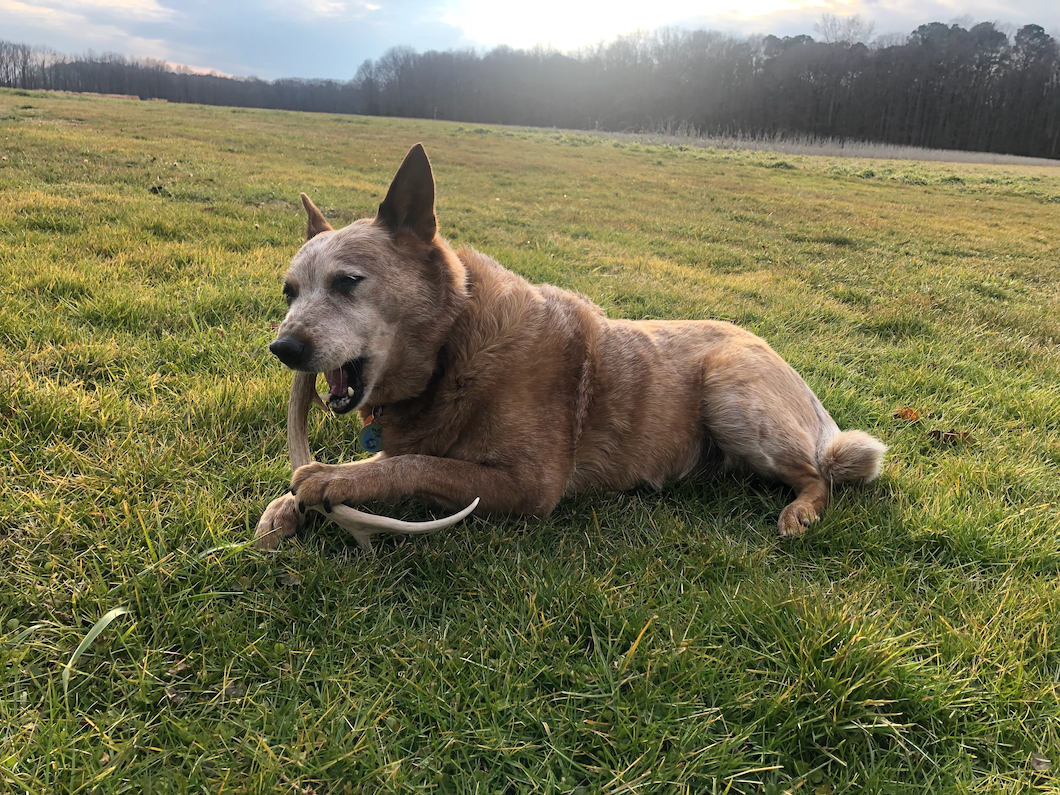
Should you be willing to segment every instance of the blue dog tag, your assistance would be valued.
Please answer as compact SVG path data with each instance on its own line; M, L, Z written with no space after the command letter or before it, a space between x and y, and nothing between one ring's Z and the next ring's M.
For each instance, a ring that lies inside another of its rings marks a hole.
M375 422L371 422L363 427L358 436L359 443L366 452L373 453L379 452L382 448L382 428L380 424Z

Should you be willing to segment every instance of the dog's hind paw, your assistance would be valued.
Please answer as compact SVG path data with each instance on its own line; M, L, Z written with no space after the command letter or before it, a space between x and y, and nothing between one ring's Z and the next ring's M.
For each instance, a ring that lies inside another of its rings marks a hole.
M800 537L805 534L808 527L820 519L818 512L809 504L796 500L785 508L779 519L779 535L784 538Z
M275 499L269 504L258 523L255 534L253 544L257 549L274 550L279 544L281 539L295 535L303 519L303 514L299 512L297 499L291 494L286 494Z

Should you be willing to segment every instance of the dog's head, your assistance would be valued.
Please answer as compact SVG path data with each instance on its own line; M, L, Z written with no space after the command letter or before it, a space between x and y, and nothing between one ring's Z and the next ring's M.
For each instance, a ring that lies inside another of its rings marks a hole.
M421 144L412 147L394 178L375 218L360 220L336 232L304 193L301 197L308 215L307 240L291 262L283 288L290 309L269 349L290 369L325 373L330 388L327 402L339 414L367 405L378 406L417 395L427 386L446 335L467 296L465 269L438 233L434 206L435 188L431 167Z

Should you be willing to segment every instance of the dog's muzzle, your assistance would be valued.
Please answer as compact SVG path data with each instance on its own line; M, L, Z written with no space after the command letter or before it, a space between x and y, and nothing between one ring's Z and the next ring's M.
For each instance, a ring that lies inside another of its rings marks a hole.
M325 373L329 388L327 404L335 414L344 414L356 408L363 401L365 392L364 369L367 361L366 357L358 357L347 362L340 367ZM268 348L284 364L292 370L310 371L308 364L312 355L312 348L310 344L293 335L285 335L275 339Z

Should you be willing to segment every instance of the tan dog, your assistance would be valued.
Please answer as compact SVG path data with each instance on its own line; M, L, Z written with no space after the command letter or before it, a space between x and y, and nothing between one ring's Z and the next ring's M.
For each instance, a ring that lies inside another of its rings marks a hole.
M779 516L780 535L797 536L826 509L832 484L871 480L879 473L885 445L862 431L841 431L800 376L757 336L723 321L611 321L586 297L547 285L535 286L470 248L453 251L437 231L433 171L419 144L408 153L374 219L364 219L335 232L304 193L309 238L292 262L283 287L290 309L269 349L293 370L327 374L331 410L341 414L357 409L380 427L384 451L366 461L341 465L307 464L294 471L290 494L273 501L258 527L256 543L267 548L296 531L306 506L331 506L413 497L456 509L480 496L482 509L494 514L548 514L565 495L594 490L623 490L643 483L656 487L707 467L742 467L792 486L797 496Z

